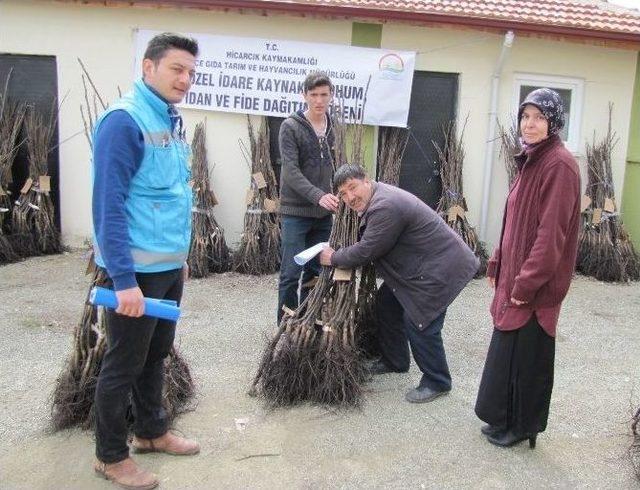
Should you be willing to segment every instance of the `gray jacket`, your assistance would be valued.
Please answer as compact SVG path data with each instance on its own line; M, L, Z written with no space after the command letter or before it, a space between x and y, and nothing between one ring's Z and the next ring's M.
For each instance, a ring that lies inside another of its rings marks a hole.
M477 271L479 262L471 250L455 232L428 206L415 196L401 189L382 183L373 183L374 191L368 207L361 216L361 232L364 227L360 241L353 245L336 251L332 257L332 264L339 267L352 268L374 261L378 275L382 277L412 321L420 329L424 329L447 308Z
M320 218L327 216L331 212L319 206L318 202L323 195L332 191L334 136L329 117L326 138L319 138L309 122L301 111L291 115L282 123L279 134L279 144L281 159L280 196L281 214Z

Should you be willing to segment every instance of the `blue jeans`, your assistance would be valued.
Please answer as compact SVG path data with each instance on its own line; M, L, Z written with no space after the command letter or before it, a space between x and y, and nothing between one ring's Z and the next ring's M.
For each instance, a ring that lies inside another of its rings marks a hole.
M278 324L283 315L282 306L284 305L293 310L306 298L310 288L302 286L300 294L300 300L298 300L298 288L301 275L303 285L320 274L320 265L316 257L303 266L298 266L294 261L294 256L319 242L328 241L332 226L332 214L322 218L303 217L288 215L281 215L281 264L279 282L279 290L277 316Z
M409 318L389 287L383 283L377 292L377 302L376 306L379 326L378 332L383 362L392 369L402 372L408 371L410 364L409 345L417 365L423 374L420 383L420 387L428 387L435 391L449 391L451 387L451 378L446 358L441 332L446 314L446 310L429 324L426 328L420 331Z

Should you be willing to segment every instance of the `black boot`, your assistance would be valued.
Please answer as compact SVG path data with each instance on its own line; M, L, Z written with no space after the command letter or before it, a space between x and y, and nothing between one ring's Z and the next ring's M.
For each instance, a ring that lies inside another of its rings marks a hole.
M487 440L491 443L498 446L505 447L510 447L515 445L525 440L529 439L529 447L534 450L536 443L537 433L531 434L516 434L511 430L510 430L493 435L488 435Z
M500 432L504 432L505 428L501 426L487 424L481 427L481 433L485 435L486 436L495 436L499 434Z

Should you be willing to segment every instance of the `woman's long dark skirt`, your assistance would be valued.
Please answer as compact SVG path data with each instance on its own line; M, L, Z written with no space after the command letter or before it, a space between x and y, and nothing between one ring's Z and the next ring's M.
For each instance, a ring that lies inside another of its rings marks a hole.
M502 331L494 329L485 364L475 408L475 412L480 419L493 426L511 429L518 434L533 434L546 430L554 373L555 338L548 335L538 323L534 313L525 326L513 331Z

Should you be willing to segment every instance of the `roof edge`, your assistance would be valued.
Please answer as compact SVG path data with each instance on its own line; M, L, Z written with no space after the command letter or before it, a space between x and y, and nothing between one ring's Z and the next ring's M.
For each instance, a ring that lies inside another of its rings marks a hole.
M215 8L234 10L241 10L245 9L300 14L314 14L326 16L341 16L380 21L424 22L426 23L464 26L474 28L504 29L535 34L549 34L575 38L631 43L635 49L640 48L640 35L622 32L513 21L488 18L445 15L347 6L299 4L281 0L120 0L57 0L59 1L79 3L96 3L104 5L114 4L143 5L159 7L178 7L208 9Z

